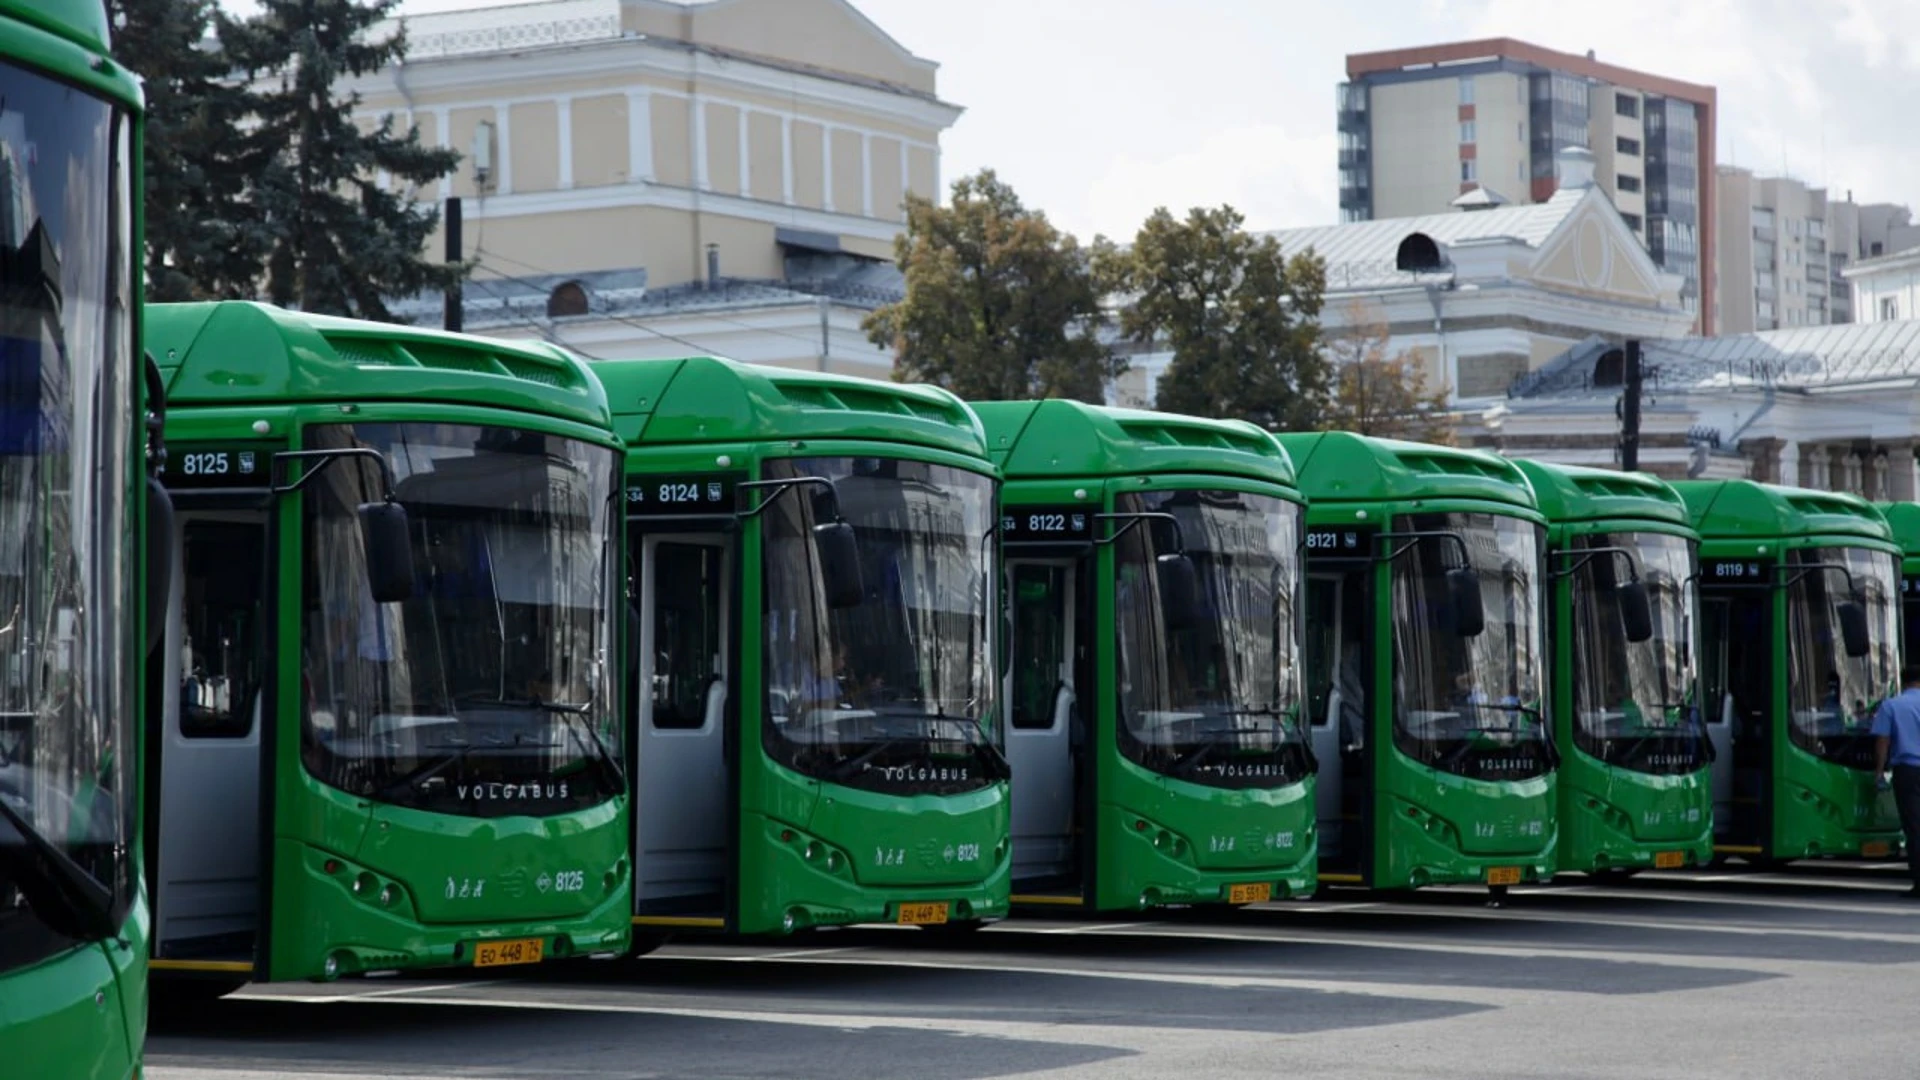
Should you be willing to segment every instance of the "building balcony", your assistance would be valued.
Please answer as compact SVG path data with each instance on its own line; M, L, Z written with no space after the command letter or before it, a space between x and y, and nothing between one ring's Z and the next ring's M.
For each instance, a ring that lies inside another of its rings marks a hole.
M1370 152L1365 148L1351 148L1338 151L1338 163L1340 169L1365 169L1369 167Z

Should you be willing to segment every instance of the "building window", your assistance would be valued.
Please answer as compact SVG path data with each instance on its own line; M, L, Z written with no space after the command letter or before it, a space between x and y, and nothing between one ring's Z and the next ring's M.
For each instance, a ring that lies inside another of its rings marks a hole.
M585 315L589 313L588 296L583 286L578 281L568 281L555 288L549 296L547 307L547 313L550 318L565 317Z
M1471 105L1475 104L1474 91L1474 80L1472 76L1463 76L1458 79L1460 105Z
M1616 190L1629 193L1640 192L1642 188L1642 180L1638 177L1625 174L1616 174Z
M1800 315L1800 311L1796 309L1788 309L1786 313L1788 325L1799 325L1801 320Z
M1899 309L1897 297L1882 297L1879 305L1880 319L1884 321L1894 321L1899 319Z
M1462 159L1460 163L1461 182L1477 181L1477 164L1475 159Z
M1632 230L1637 233L1641 231L1643 227L1643 220L1640 215L1628 213L1622 213L1621 217L1624 223Z
M1516 182L1524 182L1527 178L1527 164L1524 159L1516 164Z
M1476 142L1475 122L1471 120L1460 121L1460 144L1471 144Z
M1639 99L1630 94L1616 92L1615 97L1615 109L1616 115L1632 118L1639 118Z
M1639 141L1619 135L1616 139L1616 152L1623 155L1634 156L1641 156L1641 145Z

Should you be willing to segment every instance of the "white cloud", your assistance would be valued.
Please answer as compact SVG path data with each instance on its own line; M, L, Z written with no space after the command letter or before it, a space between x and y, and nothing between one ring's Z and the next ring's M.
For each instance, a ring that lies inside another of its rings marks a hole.
M1337 217L1334 192L1328 181L1336 150L1332 132L1294 133L1274 124L1214 131L1157 153L1135 149L1121 150L1094 183L1077 218L1094 224L1117 240L1129 240L1140 221L1162 204L1178 217L1195 206L1232 205L1246 217L1249 228L1268 229L1327 222Z

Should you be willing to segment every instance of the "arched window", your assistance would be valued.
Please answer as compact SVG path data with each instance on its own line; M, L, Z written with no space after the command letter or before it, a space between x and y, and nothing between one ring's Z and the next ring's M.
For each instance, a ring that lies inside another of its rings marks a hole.
M568 281L555 288L550 295L547 306L547 315L551 318L585 315L589 313L588 296L583 286L577 281Z
M1396 254L1396 267L1402 271L1430 271L1442 269L1444 265L1437 243L1430 237L1421 233L1413 233L1401 241Z
M1621 348L1608 349L1596 360L1592 380L1593 387L1616 387L1624 384L1624 352Z

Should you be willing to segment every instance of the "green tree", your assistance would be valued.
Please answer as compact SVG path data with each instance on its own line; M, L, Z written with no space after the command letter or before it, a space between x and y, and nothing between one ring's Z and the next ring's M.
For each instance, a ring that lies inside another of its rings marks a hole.
M253 296L266 248L266 232L243 208L247 178L238 164L246 141L240 123L249 103L247 91L228 80L229 64L212 42L213 0L110 0L116 57L144 79L146 114L144 155L145 267L148 300L162 301Z
M1318 318L1324 289L1324 263L1310 252L1288 258L1271 237L1255 237L1243 229L1244 217L1229 205L1214 210L1195 208L1181 221L1161 207L1145 221L1129 250L1103 246L1097 259L1101 281L1113 292L1132 298L1119 319L1122 334L1132 340L1171 348L1174 357L1157 385L1157 409L1199 416L1246 419L1268 430L1310 430L1327 399L1328 371L1320 349Z
M988 169L953 183L950 206L942 207L923 197L908 195L906 231L895 240L896 261L907 279L904 299L872 312L862 325L872 342L895 351L895 380L934 383L972 401L1059 397L1101 402L1106 382L1124 367L1096 337L1104 318L1087 251L1038 212L1024 207L1014 190Z
M427 259L424 248L438 221L438 207L415 201L414 188L439 181L459 164L457 152L423 146L414 127L401 134L391 114L365 132L353 120L360 95L338 90L343 80L373 72L405 55L404 35L374 37L371 28L391 12L397 0L257 0L258 13L241 21L218 15L221 39L232 65L250 79L252 128L242 166L249 179L249 203L267 232L264 297L276 305L372 319L391 319L385 299L453 285L467 270ZM390 175L392 187L382 188L379 176Z
M1408 351L1388 355L1388 327L1358 300L1345 307L1346 327L1325 333L1327 355L1334 371L1331 400L1318 428L1452 446L1455 440L1445 389L1429 393L1423 362Z

